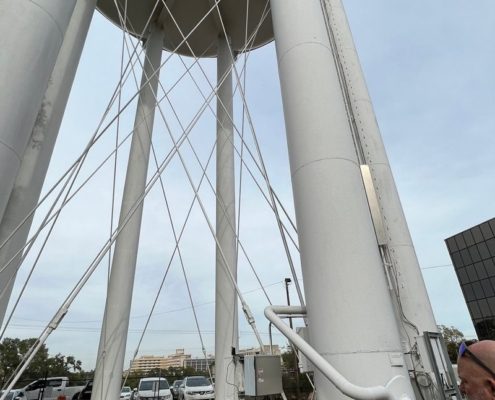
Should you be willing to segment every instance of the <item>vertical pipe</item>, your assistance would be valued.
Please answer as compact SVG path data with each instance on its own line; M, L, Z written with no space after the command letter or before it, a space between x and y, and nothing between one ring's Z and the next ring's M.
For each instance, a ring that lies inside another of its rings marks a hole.
M300 398L299 368L298 363L297 354L297 350L293 343L289 342L293 352L293 363L296 385L296 399L299 400ZM286 291L287 305L290 306L289 284L291 283L291 279L289 278L285 278L285 285ZM289 324L291 331L293 328L292 317L289 317Z
M0 245L7 240L23 220L35 207L38 201L67 102L90 24L95 8L96 0L79 0L76 4L61 48L31 134L30 141L24 153L21 164L0 225ZM31 215L0 250L0 269L25 245L33 219ZM0 272L0 326L2 325L8 303L19 265L20 255L13 260L5 271Z
M344 9L341 0L325 0L329 24L334 36L348 91L351 106L366 162L369 166L378 200L387 238L387 243L392 261L397 269L398 285L400 289L400 303L406 317L416 325L417 329L405 323L401 324L401 329L405 330L403 337L414 338L425 331L436 332L437 328L434 316L402 207L388 159L369 95ZM411 350L411 344L407 342L406 351Z
M398 397L414 397L401 349L399 334L372 223L358 161L333 54L330 47L320 0L270 0L282 93L301 257L302 270L307 303L309 336L311 345L340 372L358 385L371 386L391 384L390 390ZM317 372L314 377L319 398L324 400L345 398L321 373Z
M39 110L64 37L65 32L75 5L76 0L39 0L35 2L27 0L5 0L0 3L0 48L2 52L0 59L0 206L0 221L4 213L27 145Z
M227 265L235 280L237 276L235 230L235 192L233 130L233 101L232 78L231 70L233 61L229 47L228 38L219 37L218 42L217 65L218 92L217 103L217 149L216 172L216 233L219 244L224 254ZM232 348L238 350L237 295L224 265L224 261L217 246L216 253L216 294L215 317L215 375L222 378L216 379L216 398L228 400L237 399L237 393L234 383L234 362L232 354Z
M153 24L146 42L146 54L141 83L141 91L138 102L121 208L119 227L120 229L127 217L129 222L122 229L116 241L113 258L97 360L92 399L96 400L119 399L126 344L135 272L143 207L142 202L129 219L128 215L144 193L151 145L151 140L156 102L156 94L158 85L164 32L157 24Z

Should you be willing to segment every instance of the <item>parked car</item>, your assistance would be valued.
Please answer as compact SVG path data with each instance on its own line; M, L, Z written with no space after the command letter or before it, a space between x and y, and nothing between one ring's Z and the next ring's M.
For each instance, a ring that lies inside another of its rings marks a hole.
M137 396L136 398L139 400L172 400L172 396L168 382L165 378L161 377L150 377L148 378L142 378L139 382Z
M123 386L121 390L120 399L129 400L131 399L132 392L131 387L127 386Z
M78 395L77 399L80 400L90 400L91 398L93 383L93 381L88 381L81 391Z
M202 376L192 376L185 378L180 386L179 400L213 400L215 396L214 388L213 387L208 379Z
M179 388L183 381L181 380L175 380L171 386L170 389L174 400L177 400L179 397Z
M19 390L13 389L7 395L5 400L24 400L25 398L24 394L23 392ZM0 397L4 394L4 390L0 390Z
M51 377L44 379L39 379L31 383L18 391L22 392L27 400L36 400L40 397L42 392L43 399L48 400L55 400L61 396L63 396L67 399L76 399L79 393L84 386L76 386L66 377Z

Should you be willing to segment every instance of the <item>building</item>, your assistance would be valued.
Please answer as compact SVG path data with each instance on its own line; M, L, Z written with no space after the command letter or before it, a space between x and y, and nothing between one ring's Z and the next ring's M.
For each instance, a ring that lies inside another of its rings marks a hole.
M135 359L131 362L130 371L132 373L144 373L150 370L155 369L165 369L166 361L166 357L160 356L145 355Z
M495 218L489 220L446 239L446 244L451 258L466 302L479 340L490 339L495 340Z
M184 349L176 349L176 353L166 356L159 356L145 355L135 359L131 362L130 373L144 373L150 370L155 369L167 369L171 367L180 368L185 366L185 361L191 358L191 354L185 354Z
M176 349L176 350L175 354L168 355L166 358L166 368L174 367L177 368L185 367L185 362L192 357L191 356L190 354L186 354L184 353L184 349Z
M214 364L215 358L211 355L206 358L190 358L184 361L184 367L189 367L194 369L199 372L208 372L208 368L210 367L211 368Z
M274 344L276 345L269 346L271 345L265 345L263 346L264 350L264 354L282 355L279 346L279 345ZM254 348L240 349L238 354L243 355L252 355L261 354L260 348L258 347L252 347Z

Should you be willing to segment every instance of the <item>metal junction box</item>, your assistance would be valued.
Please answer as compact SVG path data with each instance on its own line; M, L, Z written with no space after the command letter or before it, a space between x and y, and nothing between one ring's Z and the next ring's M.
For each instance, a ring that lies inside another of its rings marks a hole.
M281 357L273 355L246 355L244 358L244 374L245 396L262 396L282 393Z

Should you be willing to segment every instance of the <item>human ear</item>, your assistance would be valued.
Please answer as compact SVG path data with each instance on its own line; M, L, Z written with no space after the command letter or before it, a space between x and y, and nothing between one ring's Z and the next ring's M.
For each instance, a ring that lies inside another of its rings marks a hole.
M489 389L493 399L495 399L495 380L494 378L490 378L488 379L487 380L487 384L489 385Z

